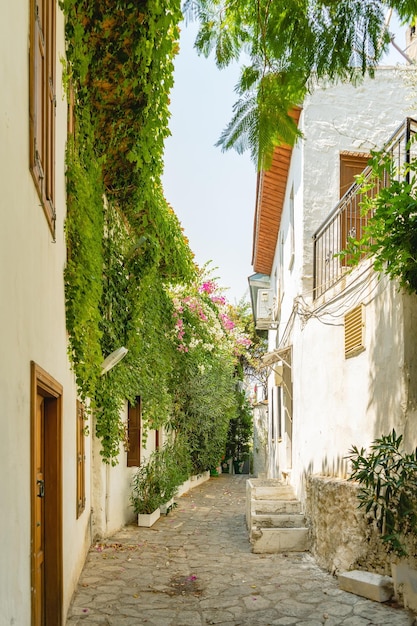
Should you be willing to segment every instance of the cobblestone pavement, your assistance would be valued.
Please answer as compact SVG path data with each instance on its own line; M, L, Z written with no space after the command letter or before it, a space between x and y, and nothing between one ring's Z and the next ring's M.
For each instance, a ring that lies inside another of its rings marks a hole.
M90 624L113 626L198 626L218 624L224 626L264 626L268 625L327 626L398 626L414 624L414 617L403 609L374 602L339 590L337 579L320 569L309 553L262 555L252 553L245 524L245 497L246 477L222 475L207 482L178 499L178 505L168 516L164 516L150 529L127 526L110 539L91 548L68 614L67 626Z

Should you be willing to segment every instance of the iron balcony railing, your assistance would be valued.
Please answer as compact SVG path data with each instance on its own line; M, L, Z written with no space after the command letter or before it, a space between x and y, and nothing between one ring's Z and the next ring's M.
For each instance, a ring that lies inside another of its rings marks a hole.
M317 298L336 283L346 272L349 267L348 257L338 256L346 247L350 237L360 239L370 215L361 215L361 204L365 193L372 196L376 195L380 188L388 184L388 174L372 190L361 193L362 186L356 183L351 186L313 236L314 254L313 262L314 266L313 289L314 298ZM401 172L404 164L408 163L417 157L417 142L410 141L417 133L417 120L407 118L383 148L384 153L389 154L395 166L395 171ZM370 178L372 168L368 167L364 170L365 182Z

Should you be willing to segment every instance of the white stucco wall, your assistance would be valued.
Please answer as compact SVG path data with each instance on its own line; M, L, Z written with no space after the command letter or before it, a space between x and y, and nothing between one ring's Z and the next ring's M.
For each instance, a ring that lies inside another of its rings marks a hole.
M313 259L313 248L311 244L311 237L339 200L339 155L341 151L368 152L372 149L380 149L404 120L407 116L416 117L416 109L412 110L412 99L406 77L414 70L405 67L399 68L381 68L376 72L374 80L367 78L362 84L356 87L350 84L330 85L317 90L308 97L304 103L301 126L305 138L302 142L304 206L302 213L304 222L302 229L303 249L303 292L307 293L312 289Z
M64 155L67 123L66 118L67 107L63 92L61 58L65 57L64 18L59 10L57 15L56 192L57 222L57 241L53 242L29 169L29 108L28 85L29 3L13 2L6 6L0 24L0 46L1 52L0 77L3 87L0 102L0 169L1 191L0 226L0 386L1 414L0 461L3 479L0 524L1 547L0 570L0 625L30 624L31 597L30 560L30 361L34 361L63 386L62 474L63 490L63 569L64 613L69 601L88 546L88 520L90 505L88 497L85 513L76 521L76 390L67 357L63 272L66 256L64 233L65 205Z
M303 499L305 478L308 473L343 475L346 469L345 456L352 445L367 445L376 437L386 433L394 427L407 433L410 447L415 441L415 430L411 416L415 414L415 395L410 390L410 376L415 381L416 356L412 340L416 301L410 297L400 297L394 284L385 279L378 281L372 271L365 271L363 263L336 291L328 292L320 302L312 302L313 252L312 235L339 200L339 151L365 152L382 146L407 116L411 116L409 90L403 78L405 70L385 68L378 71L374 80L368 79L359 87L341 84L318 89L305 100L300 123L304 137L294 149L288 180L287 191L271 279L283 274L284 289L278 333L270 332L269 349L284 345L292 345L293 415L293 433L291 481ZM360 302L364 302L366 319L366 350L354 358L344 359L344 313ZM290 264L289 208L291 187L294 191L295 252L294 263ZM274 470L286 469L284 439L278 446L281 456ZM283 239L285 249L280 253L278 246ZM279 266L280 255L284 262L282 271ZM271 376L269 394L271 398L273 381ZM350 282L354 285L352 290L345 289ZM409 352L405 356L404 344Z
M115 466L103 463L100 453L101 445L97 437L93 436L92 447L92 458L91 463L92 467L91 484L92 501L91 508L91 519L92 541L109 537L125 525L135 520L135 515L130 504L131 482L137 468L127 466L127 451L120 444L120 452ZM141 463L145 463L156 447L155 429L145 432L141 430L141 448L140 455ZM168 436L162 428L159 433L159 445L163 446ZM127 425L127 401L121 413L121 418Z

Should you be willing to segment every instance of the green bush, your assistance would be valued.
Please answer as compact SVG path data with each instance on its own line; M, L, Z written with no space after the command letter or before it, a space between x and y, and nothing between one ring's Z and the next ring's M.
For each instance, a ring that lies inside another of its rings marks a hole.
M402 436L397 436L394 429L390 434L377 439L372 444L368 453L364 448L359 449L353 446L348 457L353 465L350 480L357 480L361 486L358 493L359 507L364 509L376 522L377 527L388 550L393 552L399 556L407 556L406 544L415 540L417 532L417 448L413 453L408 454L400 450Z
M184 445L177 440L166 444L152 453L147 461L139 467L132 480L132 490L130 501L136 514L151 513L162 505L166 503L176 495L179 486L189 477L190 469L189 456Z

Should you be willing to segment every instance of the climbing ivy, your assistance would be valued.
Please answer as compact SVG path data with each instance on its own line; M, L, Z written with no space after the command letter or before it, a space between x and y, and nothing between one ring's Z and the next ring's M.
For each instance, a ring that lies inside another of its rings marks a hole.
M103 185L99 160L95 157L93 149L93 137L87 111L80 111L77 126L77 142L70 138L67 149L67 196L68 218L66 222L66 233L68 248L68 257L65 273L66 297L66 317L67 327L70 333L70 355L76 374L76 380L82 400L94 397L102 359L99 303L102 297L103 253Z
M164 141L168 134L169 93L173 80L173 58L178 48L179 0L143 0L135 3L121 0L63 0L62 5L65 12L68 56L67 83L74 100L75 131L67 149L68 195L67 233L68 263L65 274L69 347L80 396L91 403L94 413L96 434L101 440L103 461L114 464L126 438L125 425L121 417L125 400L142 399L144 428L172 427L188 451L195 472L219 464L225 445L229 422L236 412L236 368L239 352L245 345L222 296L217 294L215 284L197 271L192 254L177 217L164 198L161 182ZM129 350L119 365L101 377L101 361L121 345Z
M73 94L75 131L67 146L68 209L66 225L68 261L65 273L69 350L81 399L90 401L94 412L97 436L101 439L103 460L114 463L125 439L125 426L120 416L124 402L142 395L145 419L155 427L167 421L171 407L170 382L173 346L170 331L173 325L172 306L166 286L191 281L195 274L193 257L177 217L164 198L161 183L164 138L168 135L169 93L173 80L173 58L178 49L178 23L181 18L179 3L164 0L135 3L118 0L83 1L63 0L61 4L66 16L67 57L68 61L66 83ZM102 376L100 365L106 355L123 345L128 348L127 357L113 370Z

